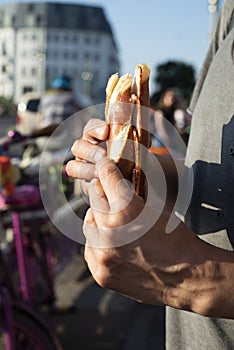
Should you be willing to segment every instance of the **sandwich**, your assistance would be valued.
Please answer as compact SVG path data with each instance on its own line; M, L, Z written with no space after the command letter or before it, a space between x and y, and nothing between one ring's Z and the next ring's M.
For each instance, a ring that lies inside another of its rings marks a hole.
M106 95L105 118L110 127L109 135L107 143L107 154L117 165L123 174L124 177L132 183L134 192L138 195L144 198L145 188L145 179L144 170L146 157L144 155L147 151L150 144L150 139L148 131L150 99L149 96L149 85L150 69L148 65L144 63L136 65L133 79L130 73L125 74L119 77L118 73L113 74L108 80L106 88Z

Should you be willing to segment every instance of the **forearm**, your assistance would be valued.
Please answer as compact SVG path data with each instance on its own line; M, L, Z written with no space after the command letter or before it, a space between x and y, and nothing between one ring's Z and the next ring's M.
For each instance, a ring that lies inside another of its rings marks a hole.
M233 252L224 250L213 246L205 242L198 237L182 223L181 223L174 232L164 237L167 242L163 244L164 251L158 252L159 260L159 270L154 271L157 278L161 276L163 283L163 291L162 302L173 307L194 312L205 316L216 317L234 318L234 296L233 292L234 284L234 256ZM167 261L166 266L163 261Z

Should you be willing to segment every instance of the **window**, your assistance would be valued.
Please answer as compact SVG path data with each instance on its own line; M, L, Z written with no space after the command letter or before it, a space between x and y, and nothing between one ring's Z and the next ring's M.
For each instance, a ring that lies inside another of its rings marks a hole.
M99 62L100 60L100 56L97 52L94 56L94 60L95 62Z
M77 35L74 35L73 38L73 42L76 43L77 43L79 39Z
M27 110L34 112L37 112L40 101L39 97L38 99L33 99L29 100L27 106Z
M55 3L55 7L54 5L56 13L59 14L60 14L61 10L62 9L60 4L57 3L56 5Z
M6 43L4 42L2 42L2 55L5 56L6 54Z
M78 53L77 52L73 52L72 57L74 60L78 59Z
M85 52L84 55L84 59L86 60L90 59L90 53L89 52Z
M36 18L36 25L39 26L40 26L41 22L42 19L40 15L37 15Z
M110 58L108 59L110 64L113 64L113 66L116 62L116 58L112 55L108 57Z
M96 45L100 45L100 43L101 41L99 36L96 36L95 41L94 41Z
M97 70L93 72L93 79L96 83L100 78L100 72Z
M0 10L0 24L2 27L3 24L4 12Z
M84 39L84 40L86 44L90 44L91 40L90 36L86 36Z
M32 67L31 70L31 75L34 76L37 74L37 69L34 67Z
M16 18L15 16L12 16L11 20L12 26L15 26Z
M28 12L33 12L35 7L34 4L28 4L28 10L27 8Z
M27 92L29 92L33 91L33 88L30 86L24 86L22 90L23 94Z

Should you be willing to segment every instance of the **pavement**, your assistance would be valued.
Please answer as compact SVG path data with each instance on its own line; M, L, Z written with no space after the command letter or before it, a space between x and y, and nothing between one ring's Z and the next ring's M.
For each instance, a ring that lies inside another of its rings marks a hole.
M57 307L61 312L56 317L56 328L59 339L64 350L154 350L161 350L165 349L164 342L164 307L147 305L139 303L119 294L101 287L94 281L87 267L81 250L77 252L63 270L57 276L55 282L55 287L57 298Z

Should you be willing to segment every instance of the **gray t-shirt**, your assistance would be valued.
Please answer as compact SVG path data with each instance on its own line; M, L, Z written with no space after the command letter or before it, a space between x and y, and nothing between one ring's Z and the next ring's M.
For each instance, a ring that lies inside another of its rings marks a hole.
M234 0L227 0L223 8L215 36L210 48L196 86L190 107L192 114L192 125L186 160L186 167L193 169L194 177L194 187L190 205L185 217L185 222L203 239L211 244L232 251L234 247L234 25ZM182 311L167 307L166 322L166 350L207 350L234 349L234 320L203 317L186 311Z

